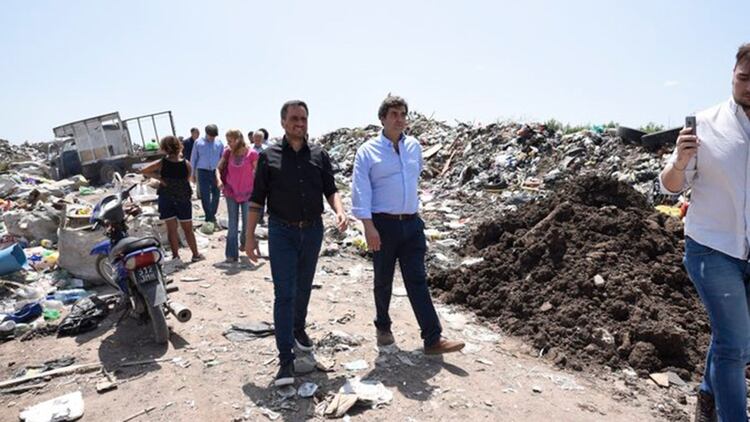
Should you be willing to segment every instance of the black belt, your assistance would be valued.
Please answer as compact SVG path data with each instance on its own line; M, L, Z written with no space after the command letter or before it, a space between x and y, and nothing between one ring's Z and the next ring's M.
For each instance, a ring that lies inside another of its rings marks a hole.
M273 216L272 215L271 219L285 226L292 228L296 228L301 229L310 227L320 220L311 220L293 221L289 221Z
M392 220L412 220L418 217L418 213L410 214L397 214L377 213L373 213L372 216L374 218L380 218Z

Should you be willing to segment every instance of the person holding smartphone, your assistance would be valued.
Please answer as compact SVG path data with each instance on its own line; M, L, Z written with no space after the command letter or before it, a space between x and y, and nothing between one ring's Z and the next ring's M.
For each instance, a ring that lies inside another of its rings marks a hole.
M745 368L750 359L750 269L748 254L750 250L750 121L750 42L738 49L732 80L732 98L695 115L695 127L685 127L680 133L674 151L660 175L660 183L664 192L674 194L691 188L691 203L685 219L685 253L683 262L709 317L712 336L706 359L706 365L698 397L695 421L746 421L747 391L745 379Z

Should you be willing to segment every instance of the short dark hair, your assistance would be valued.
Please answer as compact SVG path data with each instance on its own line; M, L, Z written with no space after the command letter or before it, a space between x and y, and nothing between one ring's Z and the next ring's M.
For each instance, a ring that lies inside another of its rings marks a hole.
M214 137L218 136L218 127L214 124L210 124L205 127L205 131L206 135L210 136L214 136Z
M170 155L176 155L180 153L183 148L182 144L177 137L170 135L162 138L160 142L160 148L165 154Z
M401 97L392 95L389 94L383 101L380 106L378 112L378 116L381 120L385 118L390 108L401 107L405 107L407 114L409 110L406 100Z
M740 46L736 55L736 58L735 69L742 61L750 59L750 43L745 43Z
M249 131L247 134L248 140L251 140L253 138L254 132L255 131Z
M263 133L264 137L264 140L268 140L269 136L269 132L264 128L259 128L258 131Z
M190 133L192 134L194 132L199 132L199 129L196 127L194 127L190 129Z
M283 120L285 120L287 115L288 109L289 107L296 106L303 107L308 115L309 115L309 110L307 105L304 101L300 100L291 100L286 102L282 105L281 112L280 112L282 121Z

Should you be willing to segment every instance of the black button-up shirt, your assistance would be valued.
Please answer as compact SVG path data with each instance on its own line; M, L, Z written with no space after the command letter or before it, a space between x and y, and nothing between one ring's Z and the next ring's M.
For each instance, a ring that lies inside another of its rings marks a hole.
M251 201L262 206L267 202L267 207L271 216L275 216L288 222L297 222L317 219L324 212L323 197L327 198L337 192L330 158L323 148L318 145L307 143L296 153L284 137L281 143L273 144L261 153L258 161Z

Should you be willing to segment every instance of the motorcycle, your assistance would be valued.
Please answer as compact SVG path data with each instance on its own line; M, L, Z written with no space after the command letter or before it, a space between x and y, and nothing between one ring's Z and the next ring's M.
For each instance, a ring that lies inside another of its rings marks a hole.
M168 343L169 332L165 314L170 313L183 323L191 320L192 312L182 304L169 300L168 294L178 290L176 286L168 288L161 264L163 255L160 241L154 237L132 237L128 236L127 218L124 203L130 196L130 192L137 184L117 194L106 196L95 206L90 219L94 230L103 226L107 238L93 247L90 254L97 256L96 267L98 273L106 282L120 292L123 305L138 317L150 320L156 342L160 344Z

